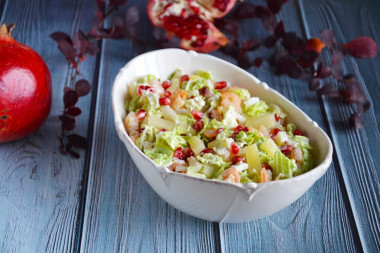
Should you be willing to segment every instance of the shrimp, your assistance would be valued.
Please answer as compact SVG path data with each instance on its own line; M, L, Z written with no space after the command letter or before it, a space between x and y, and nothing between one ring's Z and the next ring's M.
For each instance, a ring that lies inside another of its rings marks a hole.
M212 129L208 129L204 131L203 134L205 137L210 138L214 138L216 137L218 133L217 130Z
M222 175L223 177L223 181L231 182L240 183L240 175L237 169L235 168L228 168L228 169L223 171Z
M223 93L222 92L221 100L221 104L224 108L228 108L231 105L233 105L235 108L237 112L241 111L241 100L239 96L236 93L228 91Z
M260 172L260 176L261 180L260 182L268 182L272 180L272 173L271 171L264 168L262 168Z
M138 131L139 129L139 120L135 112L131 111L126 117L123 122L124 124L124 126L128 134L130 134L134 131Z
M171 102L170 107L171 105L172 109L176 111L177 110L183 106L185 105L186 98L187 94L185 90L179 89L172 94L170 98Z
M184 172L186 171L188 166L189 166L188 163L182 160L178 160L174 162L168 167L169 170L179 172Z
M217 110L213 109L209 112L209 117L212 119L217 119L215 120L221 121L223 118L221 114L219 114Z
M129 135L131 139L134 143L136 143L136 139L140 136L140 132L138 131L134 131L136 130L132 131Z
M293 149L291 153L291 159L294 159L297 163L301 164L303 161L303 154L302 150L298 147L294 149Z

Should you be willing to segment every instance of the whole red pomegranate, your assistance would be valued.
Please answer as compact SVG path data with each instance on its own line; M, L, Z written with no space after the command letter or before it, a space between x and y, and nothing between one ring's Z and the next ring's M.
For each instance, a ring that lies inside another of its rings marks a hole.
M162 27L168 32L168 36L176 35L180 40L180 46L185 49L206 53L213 51L227 44L228 40L212 23L215 18L220 18L224 16L232 9L237 0L154 0L149 0L147 6L147 13L154 26Z
M14 40L10 34L14 25L7 27L4 22L0 27L0 124L0 143L16 140L24 137L30 134L41 126L46 119L50 111L52 94L51 77L48 69L42 58L31 48Z

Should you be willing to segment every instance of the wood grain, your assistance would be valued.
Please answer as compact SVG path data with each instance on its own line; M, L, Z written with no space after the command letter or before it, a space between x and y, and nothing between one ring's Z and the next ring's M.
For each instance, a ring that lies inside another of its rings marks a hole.
M364 250L370 252L380 252L380 246L380 196L380 159L378 152L380 145L379 122L380 118L379 85L380 76L378 72L378 67L380 63L380 58L379 54L372 60L357 60L350 57L343 62L347 72L355 74L369 97L373 105L363 118L366 126L365 130L351 130L348 126L346 120L353 110L346 104L336 100L324 98L324 105L340 165L342 173L361 240ZM304 19L309 37L316 35L322 27L331 27L335 33L336 41L343 43L348 42L356 37L365 35L370 36L380 45L380 38L378 32L380 25L380 18L378 14L380 10L380 3L376 1L367 1L363 2L351 1L308 2L300 1L300 7L304 12Z
M197 219L184 214L171 207L156 194L146 182L136 168L123 144L118 137L115 130L111 105L111 90L113 81L120 68L129 60L136 55L133 45L128 41L107 41L103 42L101 61L101 72L98 91L94 134L85 212L81 245L81 252L214 252L219 246L214 244L214 227L212 223ZM151 36L152 28L145 12L141 13L142 25L138 36ZM146 2L138 1L131 1L130 4L137 4L144 11Z
M62 99L64 86L70 77L66 61L58 50L55 42L48 37L50 33L58 30L71 33L80 27L87 29L91 26L95 4L93 0L81 1L12 1L7 2L2 18L9 23L16 22L16 27L12 33L17 40L28 45L36 50L45 60L51 72L53 83L53 103L50 115L45 124L35 133L29 137L19 141L0 145L0 238L0 252L72 252L77 226L78 210L84 159L76 160L60 154L58 138L60 131L60 123L57 117L63 109ZM83 110L77 130L86 135L89 113L86 109L89 105L91 96L82 99L79 103ZM92 81L94 71L94 60L90 59L81 66L81 72Z
M336 171L339 167L339 163L333 163L327 172L304 196L287 208L269 217L248 223L236 224L220 224L222 248L226 252L246 252L324 252L328 251L337 252L350 252L361 251L360 242L357 238L357 234L352 215L349 210L349 206L343 183ZM305 82L291 79L283 76L275 77L269 67L265 65L259 69L251 69L250 72L257 76L260 80L267 82L270 86L283 94L305 112L324 129L326 129L326 123L316 95L309 91ZM287 31L296 31L301 37L303 33L302 20L295 1L290 1L284 7L279 18L283 20ZM251 32L247 30L247 35Z

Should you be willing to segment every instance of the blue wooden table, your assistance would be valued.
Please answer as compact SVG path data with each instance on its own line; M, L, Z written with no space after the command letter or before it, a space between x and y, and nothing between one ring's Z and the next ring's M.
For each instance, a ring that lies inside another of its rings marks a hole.
M191 217L171 207L154 192L141 176L116 133L114 128L110 94L113 81L120 68L137 54L129 40L108 40L100 42L101 52L80 65L80 71L93 84L92 94L80 100L79 106L84 110L78 123L77 131L88 135L90 145L87 150L81 152L81 159L76 159L60 154L58 139L60 123L57 117L63 110L63 89L73 73L49 36L52 32L63 31L71 35L79 29L88 31L93 24L96 5L95 0L66 0L62 1L42 0L33 1L13 0L0 0L0 21L17 24L13 34L16 39L34 48L45 60L52 74L53 86L53 104L49 119L36 133L24 139L12 143L0 144L0 252L225 252L380 252L380 55L371 60L357 60L350 58L344 61L346 71L354 73L363 84L373 106L364 118L366 128L362 130L350 130L346 120L351 113L350 106L334 99L323 97L309 91L305 82L274 76L268 66L248 70L283 94L303 110L323 128L331 138L335 149L333 162L327 173L304 196L287 208L269 217L247 223L233 224L222 224L209 222ZM330 28L334 29L337 41L346 42L360 35L371 36L380 46L380 2L375 0L360 1L350 0L292 0L285 5L280 14L287 29L296 31L301 37L316 37L321 29ZM143 35L148 40L152 35L152 28L144 11L141 16ZM143 11L146 2L141 0L130 0L128 5L137 4ZM218 51L214 55L235 62ZM247 29L243 32L249 34L251 30Z

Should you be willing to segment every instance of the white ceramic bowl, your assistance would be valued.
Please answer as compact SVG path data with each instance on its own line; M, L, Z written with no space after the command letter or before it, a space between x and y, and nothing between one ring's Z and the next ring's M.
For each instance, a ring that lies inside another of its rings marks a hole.
M137 56L121 69L114 82L112 93L112 102L115 126L119 137L124 143L138 169L157 194L174 207L188 214L205 220L223 222L243 222L270 215L284 208L294 202L308 190L326 171L331 163L333 150L331 142L323 130L303 112L283 96L249 73L225 61L209 55L177 49L165 49L150 52ZM199 69L211 72L216 80L226 80L234 85L248 89L252 95L257 96L268 102L273 102L281 106L288 114L291 120L309 137L314 148L317 167L304 174L290 179L263 183L249 183L244 185L212 180L196 178L183 174L173 172L156 164L134 145L124 129L123 120L126 115L124 103L127 92L127 85L132 81L147 74L153 74L161 78L166 78L175 68L180 68L186 73L192 73Z

